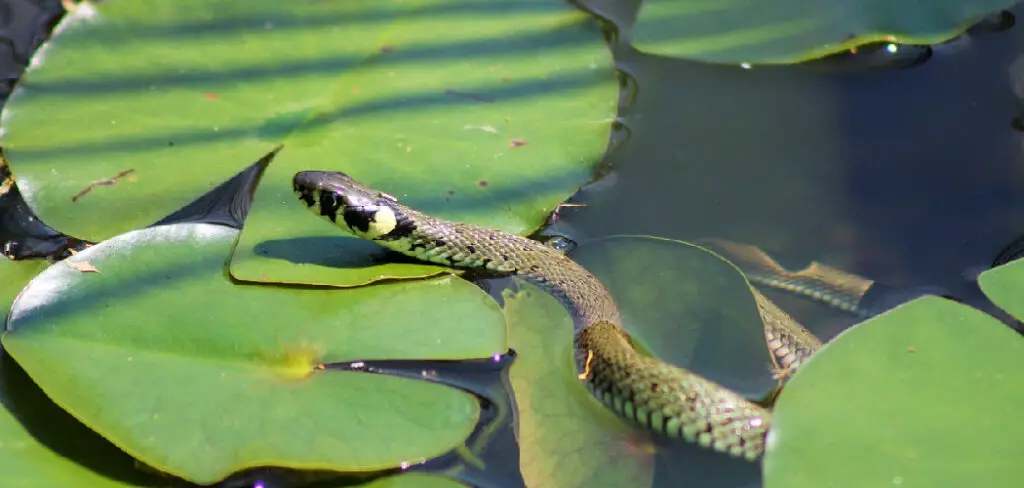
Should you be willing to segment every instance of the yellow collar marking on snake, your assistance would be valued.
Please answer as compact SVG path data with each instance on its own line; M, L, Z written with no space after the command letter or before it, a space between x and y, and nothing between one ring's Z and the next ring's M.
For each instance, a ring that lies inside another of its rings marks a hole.
M364 208L364 216L368 217L368 222L364 230L358 226L363 222L358 220L354 221L350 221L350 215L347 213L343 216L349 229L358 236L367 239L373 240L390 233L397 227L397 218L394 212L391 208L384 206L369 205Z

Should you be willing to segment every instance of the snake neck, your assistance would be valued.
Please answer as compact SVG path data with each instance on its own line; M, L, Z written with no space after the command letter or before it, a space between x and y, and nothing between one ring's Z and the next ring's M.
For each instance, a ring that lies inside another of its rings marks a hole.
M540 287L555 297L571 315L576 333L598 323L608 323L621 328L621 316L610 293L599 280L584 268L559 251L545 244L527 238L469 224L446 221L429 216L395 202L392 206L397 224L394 231L374 239L378 244L410 257L454 268L469 269L485 269L495 274L516 276Z

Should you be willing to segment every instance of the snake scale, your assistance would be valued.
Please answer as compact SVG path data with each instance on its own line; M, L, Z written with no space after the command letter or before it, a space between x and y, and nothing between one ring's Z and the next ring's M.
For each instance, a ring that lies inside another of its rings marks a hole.
M341 172L305 171L295 174L292 187L302 202L317 214L357 236L416 259L455 268L485 269L498 274L513 275L539 286L558 299L570 313L574 324L574 360L577 372L595 398L622 417L645 428L670 437L680 438L729 455L754 460L762 455L771 421L771 411L720 385L690 371L639 353L623 328L620 313L610 293L595 276L556 249L538 241L492 229L435 218L399 203L394 197L364 185ZM766 342L777 365L788 373L819 348L822 344L761 294L753 290L765 321Z

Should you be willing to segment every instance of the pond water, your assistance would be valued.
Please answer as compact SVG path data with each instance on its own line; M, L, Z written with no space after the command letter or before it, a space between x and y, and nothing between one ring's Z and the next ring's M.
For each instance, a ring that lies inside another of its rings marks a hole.
M543 232L578 242L618 234L643 234L690 241L709 236L757 245L794 270L814 260L899 288L938 285L957 298L1016 325L984 298L973 279L1024 232L1024 123L1019 123L1024 93L1024 30L979 28L923 57L921 48L879 49L801 66L777 67L715 66L639 53L628 46L614 46L617 63L627 79L617 143L602 164L603 178L573 197L554 223ZM757 465L666 442L657 456L654 486L759 487ZM7 74L27 58L25 51L49 24L35 4L9 1L9 10L29 28L8 30L13 49L0 57ZM853 323L853 319L834 310L784 294L769 295L825 340ZM627 32L637 5L609 0L586 7L602 12ZM480 389L492 388L497 376L475 379L464 371L453 373L456 381L476 381ZM507 486L499 481L477 480L483 486ZM279 486L298 486L286 476ZM1009 12L1022 19L1024 6Z
M988 268L1003 248L1024 233L1020 216L1024 205L1024 161L1021 130L1014 124L1020 113L1024 67L1020 28L981 28L931 52L931 56L913 67L899 67L909 54L880 51L801 66L765 67L715 66L644 54L624 46L616 51L617 63L634 79L635 97L621 115L631 136L608 156L609 176L569 201L586 206L563 208L552 232L578 240L616 234L648 234L690 241L705 237L719 237L756 245L794 270L814 260L897 287L940 286L962 301L993 312L974 281L978 272ZM779 296L798 315L813 324L817 308ZM885 67L889 57L897 67Z

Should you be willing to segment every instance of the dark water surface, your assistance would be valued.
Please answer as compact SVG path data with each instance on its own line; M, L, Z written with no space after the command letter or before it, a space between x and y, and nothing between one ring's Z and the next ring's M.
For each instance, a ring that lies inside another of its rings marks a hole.
M561 208L558 221L547 231L578 241L616 234L645 234L684 240L719 237L757 245L790 267L798 269L813 259L896 287L939 285L959 299L1004 318L984 297L973 280L1008 244L1024 232L1024 138L1014 122L1024 107L1024 29L1013 27L1005 30L979 29L953 43L931 49L908 47L890 53L884 49L802 66L747 68L696 63L639 53L624 45L614 45L617 63L629 81L621 115L623 140L602 164L606 176L571 199L586 206ZM665 444L657 459L656 487L759 487L758 466L687 446ZM0 45L0 78L13 82L36 44L48 30L59 2L0 1L0 34L11 41ZM827 339L853 321L842 314L786 295L771 295L800 320ZM586 6L617 20L620 38L627 37L635 3L596 0ZM267 486L300 486L296 479L283 474ZM500 481L484 482L482 473L473 473L480 486L515 486ZM454 374L454 383L467 383L473 374ZM501 381L494 374L478 384ZM1011 12L1023 19L1024 7Z
M982 28L949 44L932 48L930 57L909 68L884 68L885 57L900 59L908 49L870 53L879 68L858 69L867 62L863 56L801 66L753 67L710 65L639 53L623 45L617 51L618 66L636 80L634 102L620 114L631 137L609 155L610 176L570 200L586 207L564 207L552 231L579 240L614 234L647 234L686 240L717 236L758 246L795 270L814 260L897 287L938 285L969 304L994 312L976 285L976 274L989 266L1002 248L1024 232L1024 137L1013 125L1023 106L1014 86L1024 83L1023 30L1015 26L1003 31ZM778 296L786 308L813 325L831 314L790 297ZM837 331L834 327L820 331L829 337Z

